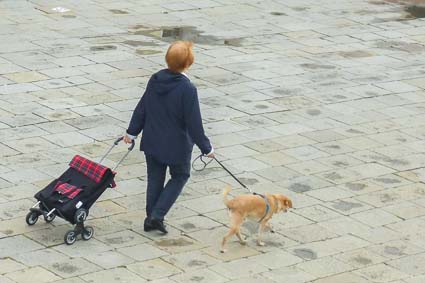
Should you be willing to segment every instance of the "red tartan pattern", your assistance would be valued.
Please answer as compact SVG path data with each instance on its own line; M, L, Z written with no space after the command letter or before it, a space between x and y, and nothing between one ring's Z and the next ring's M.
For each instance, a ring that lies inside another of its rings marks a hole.
M92 180L97 183L100 183L102 179L108 168L104 166L92 161L78 155L76 155L72 160L69 165L71 167L75 169L91 179ZM116 185L114 181L113 180L111 186L115 188Z
M64 195L69 198L72 199L79 194L82 190L81 188L77 188L77 187L70 184L58 181L58 182L56 185L54 190L58 192L59 194Z

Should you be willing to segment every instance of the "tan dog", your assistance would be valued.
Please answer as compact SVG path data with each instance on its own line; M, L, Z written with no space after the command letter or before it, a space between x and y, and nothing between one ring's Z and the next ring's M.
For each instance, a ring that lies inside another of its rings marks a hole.
M260 223L258 234L257 244L264 247L264 242L261 241L262 232L267 225L273 233L274 232L271 226L268 222L275 213L286 212L288 208L292 208L292 202L288 197L278 194L265 194L266 197L270 206L268 213L267 210L267 205L265 200L262 196L253 194L237 196L229 201L227 197L231 189L229 186L223 191L223 201L229 210L230 220L231 218L230 231L223 238L221 246L221 252L225 253L225 244L231 236L236 235L242 245L246 243L242 238L240 231L241 226L246 218L256 221Z

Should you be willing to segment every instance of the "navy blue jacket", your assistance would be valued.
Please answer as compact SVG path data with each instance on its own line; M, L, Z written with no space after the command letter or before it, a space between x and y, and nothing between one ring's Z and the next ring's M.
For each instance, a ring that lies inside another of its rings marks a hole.
M140 150L144 151L146 155L151 155L159 161L166 164L178 164L186 162L190 160L194 144L197 145L203 154L208 154L212 149L209 139L205 135L203 127L198 97L196 88L187 77L179 73L174 73L166 69L153 74L149 81L144 94L134 110L127 132L130 135L136 136L143 130L141 141Z

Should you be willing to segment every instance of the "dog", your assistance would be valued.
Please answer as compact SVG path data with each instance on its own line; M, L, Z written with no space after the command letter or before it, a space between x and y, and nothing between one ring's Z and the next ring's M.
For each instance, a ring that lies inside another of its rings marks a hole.
M225 245L231 236L236 235L242 245L246 245L246 241L242 239L240 231L241 226L246 219L254 220L260 223L258 234L257 243L260 247L265 245L261 238L265 227L269 227L274 234L274 230L268 222L274 214L282 212L287 212L288 209L293 207L292 202L288 197L280 194L267 194L263 195L253 194L248 194L237 196L230 200L228 199L228 195L231 190L231 187L226 187L223 192L223 201L229 210L230 222L230 230L223 238L221 245L221 251L222 253L226 252Z

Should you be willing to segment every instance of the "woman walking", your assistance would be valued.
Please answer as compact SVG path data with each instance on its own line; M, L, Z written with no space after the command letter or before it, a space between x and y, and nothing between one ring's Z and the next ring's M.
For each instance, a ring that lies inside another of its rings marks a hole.
M166 54L166 61L168 68L155 73L149 80L144 94L134 110L124 141L129 144L143 131L140 148L145 154L147 166L147 176L148 180L146 198L146 217L144 224L144 231L158 230L165 234L167 231L163 222L167 213L178 197L190 176L190 164L193 145L197 145L203 154L211 158L214 157L214 149L204 132L196 86L192 84L185 73L194 62L194 57L191 42L178 41L171 44ZM171 178L165 185L166 171L168 167Z

